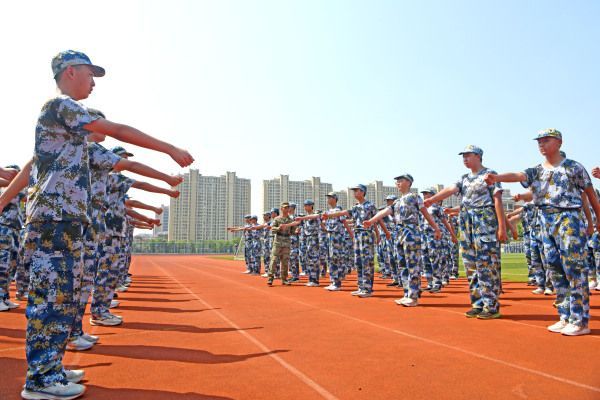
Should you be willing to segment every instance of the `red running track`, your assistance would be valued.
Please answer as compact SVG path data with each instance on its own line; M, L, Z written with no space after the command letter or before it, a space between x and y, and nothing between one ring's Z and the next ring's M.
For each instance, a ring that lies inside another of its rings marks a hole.
M400 290L387 288L384 281L377 281L373 298L361 299L348 295L355 287L355 276L349 277L342 292L329 293L321 288L268 286L263 278L241 274L243 263L197 256L135 256L132 267L133 283L129 291L121 295L122 305L114 312L123 316L125 323L119 327L86 327L88 332L101 336L101 343L88 352L67 353L65 365L86 369L86 399L401 399L600 399L600 295L592 296L592 335L581 337L565 337L547 332L545 327L558 319L550 297L535 296L525 284L507 283L502 301L503 319L487 321L465 319L463 313L469 308L465 280L454 281L439 295L424 294L419 307L403 308L392 302L400 295ZM0 400L19 399L26 367L23 348L25 320L22 308L0 314Z

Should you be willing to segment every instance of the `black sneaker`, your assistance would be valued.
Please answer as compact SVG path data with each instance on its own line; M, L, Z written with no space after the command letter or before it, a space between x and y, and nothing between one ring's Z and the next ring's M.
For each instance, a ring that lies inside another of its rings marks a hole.
M477 308L473 308L465 313L465 316L468 318L476 318L484 311L481 309Z
M499 312L499 311L494 312L488 311L484 311L477 315L478 320L479 319L483 319L485 320L492 319L496 319L501 317L501 315Z
M291 286L291 282L287 280L283 280L282 283L282 285L287 286Z
M269 277L267 283L267 285L271 286L273 285L273 281L274 281L272 277Z
M290 282L295 282L299 281L299 278L293 277L287 281Z
M392 282L387 284L386 286L389 287L395 287L399 286L399 282L395 281Z

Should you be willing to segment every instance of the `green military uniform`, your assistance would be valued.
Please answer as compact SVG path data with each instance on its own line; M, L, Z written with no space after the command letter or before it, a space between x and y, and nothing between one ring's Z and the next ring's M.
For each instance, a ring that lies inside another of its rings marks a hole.
M280 226L284 224L288 224L293 222L293 218L280 216L274 219L271 230L274 236L269 269L269 282L271 282L274 278L275 267L279 261L281 268L281 276L282 282L287 283L290 254L291 241L290 234L290 229L280 230ZM283 203L282 208L289 205L287 203Z

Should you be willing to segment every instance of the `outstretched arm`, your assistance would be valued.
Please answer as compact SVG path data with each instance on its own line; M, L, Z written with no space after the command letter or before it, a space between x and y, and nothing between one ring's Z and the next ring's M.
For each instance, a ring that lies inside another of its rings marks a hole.
M497 237L500 242L507 242L506 223L506 219L502 202L502 193L500 191L494 194L494 202L495 210L498 222L498 226Z
M163 210L161 207L155 207L147 204L140 201L131 199L127 199L126 201L125 199L125 205L130 208L137 208L152 211L159 215L162 214Z
M117 140L164 153L168 155L182 167L186 167L194 162L194 158L185 150L176 147L166 142L160 140L144 133L132 127L123 124L115 123L105 119L101 118L84 126L85 129L92 132L96 132L113 137Z
M380 211L374 216L370 219L363 222L363 226L367 228L371 226L380 221L387 216L392 214L392 210L388 207L386 207L386 208Z
M159 187L149 183L137 181L133 183L132 187L137 189L144 190L150 192L156 193L165 194L171 197L175 198L179 197L180 192L175 190L167 189Z
M17 196L21 191L27 187L29 180L33 160L30 160L16 176L12 180L6 189L0 195L0 212L9 204L11 200Z
M160 221L157 219L153 219L148 217L129 208L126 208L126 214L133 218L153 225L160 226Z
M113 168L113 170L118 171L126 170L141 175L151 178L161 180L166 183L172 187L178 186L183 180L183 177L179 176L174 176L166 174L155 169L142 163L125 159L120 159L117 163Z
M19 171L16 170L11 168L4 168L0 167L0 178L9 182L15 178Z
M439 191L438 193L427 199L424 202L425 207L429 207L433 204L439 202L440 202L449 197L452 195L457 194L459 189L456 185L451 185Z
M485 182L489 185L493 185L494 183L503 182L513 183L518 182L523 182L527 180L525 173L520 172L518 173L509 173L499 174L487 173L484 177Z

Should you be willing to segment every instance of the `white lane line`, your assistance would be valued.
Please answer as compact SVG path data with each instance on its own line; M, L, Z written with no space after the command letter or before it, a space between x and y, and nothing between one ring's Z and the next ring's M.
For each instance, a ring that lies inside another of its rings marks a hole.
M509 362L479 353L475 352L434 340L411 334L410 333L387 327L365 320L335 311L317 307L311 304L284 296L279 294L271 293L267 290L261 290L238 282L223 278L214 274L178 263L173 263L186 269L208 275L215 278L239 285L240 286L257 291L263 294L267 293L271 295L277 296L302 305L358 322L377 328L404 336L416 340L448 349L472 356L480 359L492 362L515 369L536 375L584 389L600 393L600 388L575 381L548 373Z
M246 331L241 329L240 327L223 314L182 284L171 274L167 272L161 267L153 261L149 261L165 274L169 276L192 296L206 307L211 309L224 321L232 327L239 333L276 361L282 366L319 394L324 398L330 400L337 400L338 398L317 383L309 377L274 353L265 345Z

